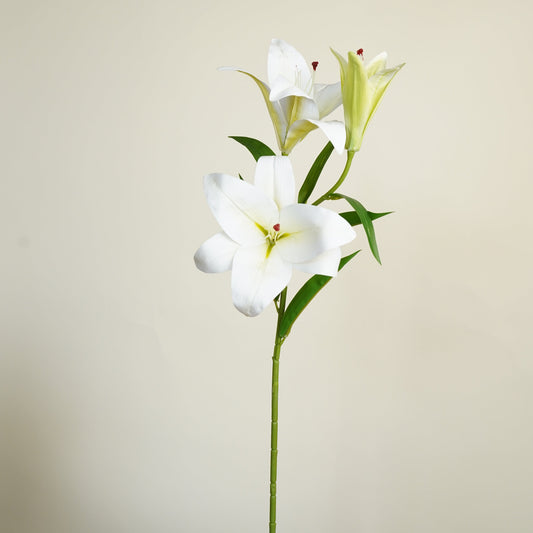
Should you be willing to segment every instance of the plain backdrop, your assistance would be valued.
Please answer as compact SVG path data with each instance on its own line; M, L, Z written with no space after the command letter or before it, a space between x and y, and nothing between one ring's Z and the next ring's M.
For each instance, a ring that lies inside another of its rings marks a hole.
M6 533L259 533L267 531L270 371L275 315L272 306L254 320L242 316L231 305L229 274L206 275L194 269L193 251L218 228L206 205L200 178L211 171L253 176L254 159L227 135L249 135L275 146L274 134L262 98L252 81L237 73L216 71L222 65L242 66L265 80L268 45L273 37L285 39L318 64L317 82L337 81L339 68L329 46L343 53L363 47L367 59L386 49L391 65L407 62L390 87L369 128L343 191L360 199L371 211L396 211L375 224L384 266L374 262L362 231L346 251L363 250L303 314L283 348L281 360L278 533L531 533L533 526L532 218L532 7L528 1L280 1L2 1L0 13L0 531ZM292 153L299 184L325 140L317 130ZM338 176L344 158L334 154L324 173L321 191ZM306 277L300 275L290 287L291 294Z

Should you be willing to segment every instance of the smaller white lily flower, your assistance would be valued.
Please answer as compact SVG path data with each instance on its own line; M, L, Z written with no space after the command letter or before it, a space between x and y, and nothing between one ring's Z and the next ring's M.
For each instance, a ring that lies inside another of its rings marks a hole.
M346 131L346 150L351 151L359 151L365 130L388 86L396 74L406 63L390 68L386 68L387 53L383 52L374 58L365 66L363 62L363 49L348 53L348 61L333 49L333 53L339 61L340 66L343 102Z
M195 264L203 272L216 273L232 270L231 287L234 306L246 316L257 316L288 285L294 268L308 273L332 276L337 275L341 254L340 247L355 238L355 232L347 222L335 212L321 207L295 203L296 193L293 171L288 156L265 156L258 160L253 185L232 176L221 174L210 174L204 177L204 188L208 204L222 231L209 239L198 249L194 257Z
M268 61L268 84L242 69L231 67L223 67L219 70L236 70L251 77L256 83L261 91L273 123L279 148L283 154L287 154L313 129L320 128L339 153L343 152L345 141L345 128L341 121L328 121L322 120L341 104L342 99L340 82L328 85L314 83L314 76L319 62L314 61L311 69L301 54L293 47L283 40L273 39L269 48Z

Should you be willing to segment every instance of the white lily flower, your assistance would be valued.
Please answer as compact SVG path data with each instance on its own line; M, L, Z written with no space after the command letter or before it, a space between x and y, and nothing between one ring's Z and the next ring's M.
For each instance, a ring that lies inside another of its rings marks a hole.
M236 70L249 76L255 81L262 93L274 126L280 151L286 155L313 129L320 128L339 153L343 152L345 141L345 128L341 121L328 121L322 120L342 103L341 82L329 85L313 83L318 61L312 62L312 70L301 54L293 47L283 40L273 39L269 48L268 61L268 84L242 69L231 67L223 67L219 70Z
M253 185L228 175L216 173L204 176L204 187L208 204L222 231L209 239L198 249L194 257L195 264L203 272L216 273L232 270L231 287L234 306L246 316L257 316L289 283L294 268L308 273L336 276L341 256L340 246L355 239L355 232L347 222L335 212L321 207L296 203L296 192L292 165L286 156L265 156L258 160Z

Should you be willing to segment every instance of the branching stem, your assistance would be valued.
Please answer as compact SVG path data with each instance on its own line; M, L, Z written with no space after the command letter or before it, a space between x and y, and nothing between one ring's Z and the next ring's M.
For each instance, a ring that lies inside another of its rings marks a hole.
M347 151L347 159L346 164L343 171L341 175L335 184L323 195L312 204L316 206L324 201L328 200L331 195L338 189L343 182L347 176L351 166L354 156L356 152L353 150L349 150L351 151Z

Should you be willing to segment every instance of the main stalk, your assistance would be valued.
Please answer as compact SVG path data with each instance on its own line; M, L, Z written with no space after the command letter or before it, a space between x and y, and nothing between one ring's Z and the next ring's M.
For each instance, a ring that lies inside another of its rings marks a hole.
M276 501L277 479L277 461L278 451L277 447L278 437L278 403L279 381L279 361L281 349L284 339L279 335L281 322L285 311L287 289L285 288L280 295L278 307L278 316L274 348L272 359L273 363L272 370L272 388L271 411L271 440L270 463L270 496L269 519L269 533L276 533Z

